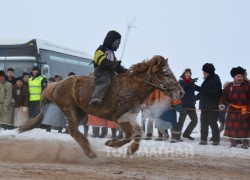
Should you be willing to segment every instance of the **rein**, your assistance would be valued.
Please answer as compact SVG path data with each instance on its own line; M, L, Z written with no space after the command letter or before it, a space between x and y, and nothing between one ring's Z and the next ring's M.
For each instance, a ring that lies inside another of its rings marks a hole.
M157 85L153 83L152 82L153 78L150 73L148 77L147 75L144 79L140 79L135 76L133 76L133 78L141 82L142 83L148 84L152 86L153 88L157 88L162 90L163 91L164 91L169 94L170 94L172 90L168 88L165 88L163 82L157 77L155 73L153 73L154 76L157 81L161 83L162 84ZM149 80L149 81L146 80L150 79Z

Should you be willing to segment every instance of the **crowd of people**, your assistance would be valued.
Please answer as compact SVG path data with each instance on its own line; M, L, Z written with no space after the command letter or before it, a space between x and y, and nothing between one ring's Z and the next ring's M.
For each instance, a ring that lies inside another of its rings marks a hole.
M204 81L200 86L196 85L198 78L192 78L192 70L187 67L181 75L179 81L185 92L184 97L180 100L172 100L171 97L157 89L153 91L140 107L141 111L141 126L144 133L144 140L151 140L153 136L153 123L158 131L158 137L154 140L162 141L170 137L169 130L171 134L171 143L182 142L182 137L192 141L195 139L192 135L193 130L197 126L198 120L196 102L199 101L200 119L200 145L208 145L209 128L211 128L212 136L210 139L212 145L216 146L220 144L220 134L224 129L224 135L230 138L230 147L236 147L239 143L243 149L249 149L250 127L250 83L247 77L247 70L239 66L232 68L230 72L233 81L225 83L222 90L222 84L219 75L215 73L215 68L213 64L209 63L205 63L202 68ZM31 73L24 72L22 77L15 78L13 68L8 68L6 72L0 70L0 124L2 129L13 129L21 125L22 122L29 118L33 118L40 112L40 103L41 95L48 83L58 82L63 79L60 74L48 79L41 76L39 67L34 66ZM102 45L96 50L93 63L95 68L96 86L89 104L92 108L98 107L108 91L111 84L110 78L115 74L123 73L127 71L116 58L114 52L118 49L121 39L121 35L115 31L109 31ZM123 134L116 123L104 120L94 116L90 115L83 120L84 134L88 137L89 126L93 126L92 137L105 138L108 134L108 128L111 128L111 138L123 138ZM67 133L67 120L57 105L51 103L45 106L44 118L40 127L50 132L52 128L57 129L60 134L65 127L65 133ZM191 120L186 128L182 127L188 115ZM67 76L75 75L72 71ZM219 120L220 126L218 124Z
M215 72L215 67L211 64L207 63L202 67L204 78L203 83L199 86L195 84L198 78L192 78L192 73L191 69L187 68L180 77L179 81L185 92L183 99L178 102L171 101L171 97L158 90L153 91L140 107L141 113L141 126L144 133L145 131L144 139L149 140L153 139L154 133L153 127L157 128L158 133L158 137L154 138L157 142L165 140L171 136L170 143L180 142L185 138L191 141L195 139L191 135L198 122L196 105L196 101L199 100L200 122L200 145L207 145L209 128L210 127L212 131L212 136L208 141L212 141L212 145L219 145L220 141L220 133L224 130L224 135L230 138L231 147L236 147L238 143L245 149L249 148L250 128L250 83L247 77L247 71L241 67L236 67L231 70L232 81L224 83L223 90L219 77ZM39 106L41 93L48 83L58 82L63 79L60 75L56 75L48 80L40 75L40 71L38 67L34 67L31 73L24 72L22 77L15 78L13 68L8 68L6 73L0 70L0 123L2 129L13 129L21 125L21 123L29 118L35 117L39 112ZM123 133L117 124L91 115L90 114L87 118L83 119L84 134L88 137L89 125L93 127L91 137L96 137L103 138L108 136L109 127L111 131L111 138L123 138ZM49 132L53 129L57 129L59 133L63 132L67 133L67 121L64 115L56 105L51 103L45 108L44 119L40 127ZM182 128L188 115L191 120L186 127ZM70 76L75 74L71 71ZM218 125L219 120L220 126Z
M30 73L24 72L22 76L16 77L15 76L13 67L8 68L6 72L0 70L0 128L4 130L10 130L14 129L18 127L25 121L29 118L34 118L40 111L40 103L41 95L48 83L58 82L64 79L60 75L56 75L48 79L42 76L41 76L39 67L35 66ZM39 128L44 129L49 132L54 129L58 131L58 133L68 133L67 126L67 119L56 104L51 103L45 106L44 116L43 120ZM89 116L83 120L84 134L88 137L89 125L93 127L93 133L92 137L97 137L104 138L108 133L108 128L111 128L112 138L123 138L123 132L118 128L117 124L109 122L109 123L105 120L98 118L94 116ZM70 76L77 75L73 72L68 73L68 77ZM101 127L101 134L99 134L99 130Z
M247 70L239 66L231 69L230 73L232 78L232 82L225 82L223 89L219 76L215 73L215 69L214 65L210 63L205 63L202 68L204 81L200 86L196 85L197 78L191 78L192 73L190 68L186 68L180 78L179 82L186 92L179 107L173 104L170 97L156 90L152 93L142 106L142 127L145 132L145 139L147 140L152 139L153 125L152 125L155 120L155 126L158 130L158 137L154 140L163 140L169 137L167 129L171 130L171 143L182 141L181 136L190 140L194 140L191 134L198 122L197 110L195 104L199 99L200 123L200 145L208 145L209 126L211 128L212 136L209 140L212 145L216 146L220 144L220 133L224 130L224 136L229 137L231 143L229 147L236 147L239 143L243 149L249 149L250 127L250 83L247 77ZM183 132L182 130L187 114L191 120ZM146 131L145 124L145 119L148 119L148 125ZM153 102L156 106L149 103L153 97ZM179 112L179 119L177 120L176 112ZM218 121L220 122L220 126L218 125ZM159 114L160 107L161 109Z

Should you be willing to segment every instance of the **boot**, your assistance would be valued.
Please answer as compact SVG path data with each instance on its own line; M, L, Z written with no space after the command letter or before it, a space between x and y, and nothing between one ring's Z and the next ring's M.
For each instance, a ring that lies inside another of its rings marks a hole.
M84 129L84 133L85 137L88 137L88 133L89 127L88 125L83 125Z
M169 138L168 128L167 130L166 128L165 133L165 138Z
M189 135L188 134L184 132L183 135L183 137L189 139L190 140L194 140L194 138Z
M205 140L201 140L199 143L199 145L207 145L207 141Z
M117 138L116 133L117 129L115 128L111 128L112 137L111 135L111 137L112 139Z
M58 133L62 133L62 129L64 129L62 127L58 127Z
M51 126L49 125L41 124L40 127L41 129L45 129L47 133L48 132L51 132Z
M158 138L155 139L155 141L163 141L164 139L163 140L163 135L158 129Z
M96 85L95 89L93 93L92 98L89 104L90 106L94 108L100 105L108 90L110 86L110 83L106 82L105 82L103 83L101 84L103 85Z
M224 129L224 123L221 123L219 129L220 134Z
M236 144L236 140L232 139L230 139L230 143L231 143L230 147L236 147L237 143Z
M93 138L99 137L99 133L100 129L99 127L93 127L93 133L91 137L95 137Z
M147 140L151 140L152 138L152 134L151 133L147 133L145 138L143 139Z
M118 137L116 138L121 139L123 139L123 132L120 128L118 132L120 133L118 133Z
M102 127L101 130L101 136L100 134L99 138L105 138L105 137L107 134L107 127Z
M248 149L249 147L249 140L248 139L244 139L243 142L242 146L240 146L244 149Z
M171 135L171 139L170 143L182 142L183 140L180 139L181 133L182 132L178 131L172 130Z

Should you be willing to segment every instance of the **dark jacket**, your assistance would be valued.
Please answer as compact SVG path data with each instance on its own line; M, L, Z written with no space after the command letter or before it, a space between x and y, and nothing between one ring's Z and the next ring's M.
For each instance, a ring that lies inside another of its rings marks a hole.
M13 88L13 97L15 101L15 106L18 107L22 106L24 107L28 107L29 93L27 88L28 87L24 85L20 88L16 85L14 85Z
M222 91L222 85L220 79L218 75L213 73L214 74L211 74L206 78L202 84L200 89L200 93L197 95L197 99L201 100L200 101L199 106L200 109L205 110L211 110L218 109L219 99L221 95Z
M109 74L113 74L113 72L120 73L126 72L128 70L121 66L121 61L118 61L115 55L114 51L115 51L112 47L113 43L117 40L121 39L121 35L117 32L115 31L109 31L107 35L104 40L103 45L100 45L96 51L94 57L94 67L100 69L99 71L106 71L111 73Z
M191 79L191 82L185 82L182 76L181 76L179 80L179 82L183 88L185 92L185 94L182 100L182 104L183 106L188 108L189 106L190 108L193 107L195 105L196 101L195 91L199 91L199 89L200 87L195 84L193 79Z
M15 85L17 80L17 78L13 77L11 80L7 77L9 76L5 76L6 81L10 82L12 85Z

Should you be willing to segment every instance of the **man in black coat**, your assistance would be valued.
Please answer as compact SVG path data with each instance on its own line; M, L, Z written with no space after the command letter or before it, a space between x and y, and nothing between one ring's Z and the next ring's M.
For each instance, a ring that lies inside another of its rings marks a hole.
M204 78L204 82L202 84L200 89L200 93L197 95L197 99L201 100L199 105L201 110L201 138L200 145L206 145L207 143L208 132L208 128L210 125L212 132L212 136L211 140L213 141L212 145L219 145L220 139L220 135L218 125L217 123L219 115L218 107L219 101L222 91L222 85L219 76L215 73L215 69L213 65L214 64L212 64L208 63L204 64L202 69L203 71Z

